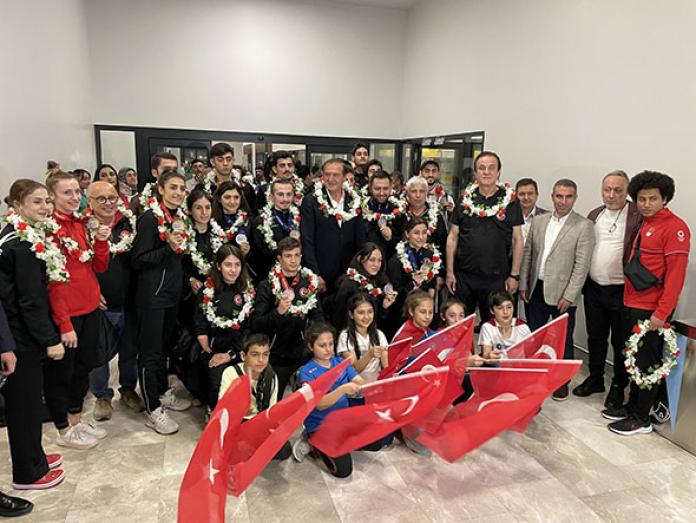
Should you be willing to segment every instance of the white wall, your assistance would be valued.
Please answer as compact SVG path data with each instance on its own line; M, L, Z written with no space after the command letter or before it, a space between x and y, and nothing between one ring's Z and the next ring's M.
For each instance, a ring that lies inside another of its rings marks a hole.
M20 177L43 179L47 159L57 160L65 170L82 167L92 172L95 166L94 151L94 138L88 100L89 81L86 32L82 2L78 0L38 0L30 2L3 2L0 18L0 68L2 75L0 86L0 197L4 198L13 180Z
M398 128L402 80L402 57L407 11L309 1L275 0L156 0L145 2L138 0L91 0L86 2L90 47L93 116L95 123L325 135L393 137Z
M668 173L676 179L677 194L671 208L692 224L696 222L696 187L691 178L696 161L696 61L693 54L696 47L696 1L674 0L659 3L645 0L566 0L491 0L421 1L410 12L406 42L402 131L405 137L483 129L486 133L486 147L498 151L503 157L503 178L512 180L531 175L540 181L543 203L549 206L551 183L561 177L571 177L580 184L579 210L584 212L601 202L599 188L602 175L620 167L632 175L647 168ZM696 255L694 251L679 311L681 317L696 316Z

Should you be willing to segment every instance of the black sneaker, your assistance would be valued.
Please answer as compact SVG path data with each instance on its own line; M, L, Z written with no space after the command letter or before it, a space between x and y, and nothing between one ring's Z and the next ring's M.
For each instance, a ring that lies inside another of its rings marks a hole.
M625 388L620 387L612 384L609 391L604 403L605 407L612 407L617 408L623 406L625 399Z
M564 401L568 399L568 395L569 393L568 388L568 384L564 384L553 392L552 397L553 400L560 401Z
M629 417L629 415L626 406L622 406L616 407L610 406L601 411L601 415L606 419L613 421L622 420Z
M644 433L646 434L652 432L653 430L652 424L648 421L642 421L634 416L631 416L624 419L613 422L608 425L609 430L615 433L626 436Z
M572 392L574 396L583 397L587 397L595 393L603 393L605 389L603 382L595 379L591 377L587 377L581 384L574 388Z
M653 407L650 412L650 418L653 424L661 425L670 420L671 416L669 409L663 402L658 402L657 407Z

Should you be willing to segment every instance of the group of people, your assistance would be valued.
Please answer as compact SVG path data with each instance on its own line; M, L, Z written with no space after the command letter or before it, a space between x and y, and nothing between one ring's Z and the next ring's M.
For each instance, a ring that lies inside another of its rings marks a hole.
M538 186L531 178L520 179L514 187L500 182L501 160L495 152L484 151L474 161L475 180L456 195L449 195L440 182L439 163L430 159L404 185L384 171L363 143L355 146L352 161L329 159L317 171L297 176L292 154L279 150L269 158L269 180L254 183L235 169L234 151L228 144L219 143L210 148L209 168L196 161L193 182L180 173L178 158L166 152L152 157L150 179L136 195L131 172L101 166L85 191L81 176L54 168L43 183L27 179L16 180L10 188L0 241L0 346L14 489L48 489L63 482L62 456L43 452L41 414L44 400L56 429L58 446L88 450L108 435L102 425L83 418L83 402L89 390L97 397L93 417L97 422L112 418L114 391L109 388L109 362L118 355L120 399L127 408L144 413L145 425L161 435L175 434L179 427L170 412L190 408L192 401L169 386L169 376L176 373L197 401L212 410L234 379L250 373L253 391L248 418L276 403L289 388L314 380L346 358L352 361L306 421L303 436L275 457L302 459L313 450L335 476L346 477L352 470L350 455L333 458L311 448L308 439L330 411L361 403L360 384L377 380L381 369L387 366L387 344L410 336L416 342L478 310L481 320L478 353L470 357L469 365L493 365L509 347L555 316L570 315L564 358L573 358L574 317L582 293L587 318L590 377L572 391L577 397L604 392L604 364L610 335L617 364L603 415L613 421L609 429L624 435L652 431L651 414L665 420L659 386L646 391L632 384L628 402L624 394L629 383L621 352L636 320L649 319L650 329L636 360L644 373L662 357L659 330L673 315L685 276L690 238L688 226L665 207L675 193L671 177L647 170L630 179L622 170L606 174L601 185L603 204L585 218L572 210L579 194L574 181L562 178L552 186L552 212L537 207ZM32 509L28 501L2 496L0 514ZM568 384L553 393L556 400L568 398ZM414 452L423 452L416 442L398 436ZM375 451L392 442L389 438L364 448Z

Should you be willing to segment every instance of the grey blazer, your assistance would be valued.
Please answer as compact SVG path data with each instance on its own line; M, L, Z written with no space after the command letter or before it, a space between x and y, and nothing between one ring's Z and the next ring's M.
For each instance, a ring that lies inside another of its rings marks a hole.
M589 270L595 241L593 223L574 211L571 211L556 239L546 260L544 278L544 299L547 304L556 305L562 297L576 305ZM523 261L521 268L519 291L529 291L530 297L537 283L541 260L545 246L545 233L553 213L548 212L535 217L531 222L531 226L525 244Z

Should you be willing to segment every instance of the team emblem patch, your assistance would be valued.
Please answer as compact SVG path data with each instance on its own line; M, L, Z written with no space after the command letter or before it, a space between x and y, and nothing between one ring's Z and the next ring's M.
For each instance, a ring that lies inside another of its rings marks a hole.
M299 289L299 293L302 298L306 298L308 294L308 290L306 287L302 287Z
M684 231L680 229L677 233L677 237L678 241L683 242L685 241L685 233Z
M234 298L234 301L235 305L240 306L243 304L243 299L241 295L240 294L236 294Z

